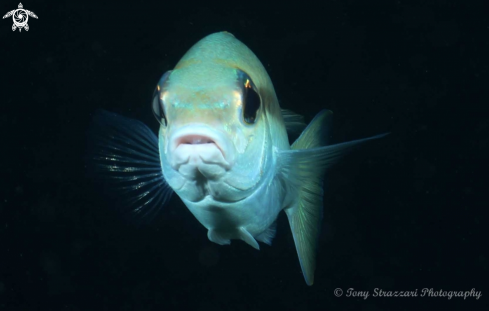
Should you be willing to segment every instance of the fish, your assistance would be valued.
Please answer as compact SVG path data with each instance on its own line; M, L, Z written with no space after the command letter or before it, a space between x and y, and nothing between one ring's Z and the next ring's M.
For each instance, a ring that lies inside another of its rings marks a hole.
M168 203L173 193L177 195L193 215L207 230L207 239L220 245L228 245L233 240L241 240L259 251L261 242L270 245L276 234L277 217L281 211L285 212L291 229L302 272L307 285L313 285L316 266L316 254L323 213L323 183L326 171L347 152L368 141L382 137L386 134L330 145L328 141L332 115L331 110L321 110L308 125L302 116L280 107L272 82L264 66L253 52L231 33L223 31L208 35L193 45L172 70L166 71L158 82L151 100L151 109L160 126L157 136L142 122L103 110L97 111L93 118L90 133L92 144L90 160L97 172L118 186L116 194L127 198L125 205L134 213L143 217L157 213ZM289 136L294 133L299 137L290 145Z

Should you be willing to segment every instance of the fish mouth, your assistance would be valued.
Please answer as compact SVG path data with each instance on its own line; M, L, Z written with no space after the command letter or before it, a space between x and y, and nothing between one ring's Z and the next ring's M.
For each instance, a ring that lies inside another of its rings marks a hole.
M209 166L216 165L227 171L232 168L233 158L232 145L225 135L204 125L188 125L176 131L171 136L169 144L169 153L171 166L178 171L181 166L191 166L184 169L187 171L192 167L196 169L204 168ZM214 168L213 173L216 173Z
M222 148L216 142L213 138L207 135L195 134L188 134L190 135L185 135L177 138L175 142L175 149L179 147L181 145L204 145L213 144L222 154L225 159L226 155Z

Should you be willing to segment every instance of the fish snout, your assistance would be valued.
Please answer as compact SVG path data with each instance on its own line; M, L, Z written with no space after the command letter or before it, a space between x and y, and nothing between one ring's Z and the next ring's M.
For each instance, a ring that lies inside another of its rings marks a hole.
M169 145L169 151L170 163L173 168L188 177L193 177L198 170L205 176L210 178L219 176L230 169L232 164L232 149L229 140L221 133L207 127L199 126L187 126L175 132L171 137Z

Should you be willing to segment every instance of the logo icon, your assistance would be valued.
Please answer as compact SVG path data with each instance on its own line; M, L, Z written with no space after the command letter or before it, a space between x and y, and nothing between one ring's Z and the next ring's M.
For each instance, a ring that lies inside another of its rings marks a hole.
M19 3L18 8L9 12L3 16L3 19L12 16L13 20L12 30L14 31L18 28L20 33L22 28L24 28L27 32L29 29L29 27L27 23L29 15L30 16L37 19L38 19L38 16L31 11L23 9L23 7L22 3Z

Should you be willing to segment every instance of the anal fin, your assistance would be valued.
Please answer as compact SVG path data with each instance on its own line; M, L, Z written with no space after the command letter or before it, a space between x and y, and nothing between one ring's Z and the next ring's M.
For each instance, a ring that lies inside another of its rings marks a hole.
M256 235L256 240L257 240L264 243L268 245L272 245L272 241L276 234L276 230L277 224L275 220L264 232L263 232L257 236Z

